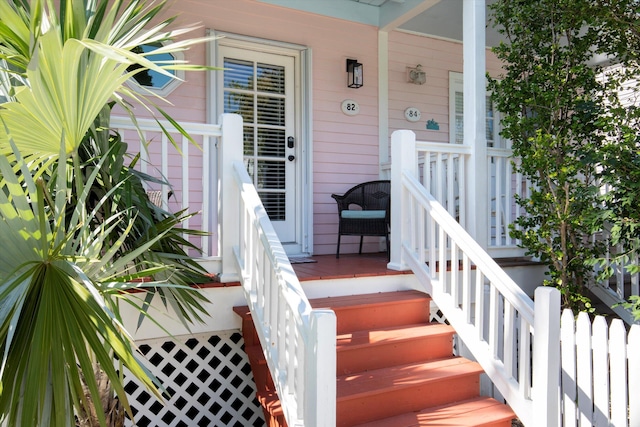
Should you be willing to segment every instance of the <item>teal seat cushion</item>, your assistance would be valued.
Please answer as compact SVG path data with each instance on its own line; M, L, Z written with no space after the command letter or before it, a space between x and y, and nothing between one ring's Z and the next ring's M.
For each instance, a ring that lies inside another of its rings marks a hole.
M386 210L344 210L340 213L342 218L351 219L380 219L385 218L386 214Z

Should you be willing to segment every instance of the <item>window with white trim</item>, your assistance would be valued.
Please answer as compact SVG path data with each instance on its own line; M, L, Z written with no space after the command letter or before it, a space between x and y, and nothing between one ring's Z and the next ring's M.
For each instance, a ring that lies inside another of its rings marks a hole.
M449 79L450 131L449 142L453 144L464 144L464 104L463 81L463 73L449 72ZM488 147L504 148L504 143L500 137L499 132L499 124L500 120L498 111L494 108L493 103L489 95L486 96L486 115L485 120L486 124L485 133Z

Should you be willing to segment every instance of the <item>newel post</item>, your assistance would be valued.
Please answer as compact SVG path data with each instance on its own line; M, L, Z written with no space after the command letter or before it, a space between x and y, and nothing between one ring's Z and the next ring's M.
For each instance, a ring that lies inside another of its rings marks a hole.
M391 221L390 244L390 261L387 267L394 270L407 270L408 267L404 260L402 248L402 243L410 239L408 235L410 231L409 224L411 218L408 212L402 211L407 207L405 190L403 188L403 175L405 172L414 176L418 176L418 168L416 156L416 137L414 132L409 130L399 130L393 132L391 138Z
M220 282L227 282L238 281L239 277L235 262L234 247L238 245L240 240L240 193L233 172L234 164L243 162L243 127L242 116L235 114L224 114L219 117L222 133L218 146L218 232L220 245L218 253L221 258Z
M532 386L533 416L534 426L551 427L559 426L560 418L559 410L560 402L560 380L561 376L560 353L560 319L561 315L560 302L560 293L557 289L550 287L540 287L535 290L534 333L533 345Z
M318 337L316 342L308 342L305 376L311 381L305 385L305 396L304 403L305 419L309 426L322 427L334 427L336 423L336 390L337 386L335 373L337 369L336 348L336 338L337 322L335 312L328 309L315 309L311 311L310 322L311 330L310 337Z

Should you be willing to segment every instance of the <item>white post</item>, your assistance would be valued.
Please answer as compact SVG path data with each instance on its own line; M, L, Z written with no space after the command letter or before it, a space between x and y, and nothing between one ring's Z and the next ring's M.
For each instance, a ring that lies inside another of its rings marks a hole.
M335 312L328 309L320 309L311 311L311 337L317 337L317 342L308 343L306 367L306 377L315 380L306 384L304 408L305 418L309 426L324 427L334 427L336 423L336 374L337 370L336 359L336 342L337 324Z
M550 287L538 287L535 292L535 299L533 353L532 372L533 372L532 385L533 417L534 427L552 427L560 425L560 379L561 375L560 356L560 293L557 289Z
M402 212L406 204L404 199L405 195L402 182L403 178L403 173L406 171L414 176L418 175L416 155L416 137L414 131L404 130L393 131L391 138L391 223L390 244L391 248L390 255L389 269L398 270L407 270L408 268L403 258L402 243L410 238L407 234L409 231L410 212Z
M218 233L220 244L218 252L221 257L221 270L219 278L221 282L229 282L238 281L239 277L236 267L233 248L239 244L240 234L239 236L240 206L239 193L233 174L233 167L234 163L243 161L243 127L242 116L235 114L222 114L220 120L222 135L218 147Z
M482 248L487 249L489 241L489 212L488 193L489 181L487 163L487 147L485 130L486 124L486 85L485 18L485 0L463 0L463 76L464 110L464 144L473 148L469 164L469 172L466 176L467 181L468 211L465 215L468 221L468 231Z

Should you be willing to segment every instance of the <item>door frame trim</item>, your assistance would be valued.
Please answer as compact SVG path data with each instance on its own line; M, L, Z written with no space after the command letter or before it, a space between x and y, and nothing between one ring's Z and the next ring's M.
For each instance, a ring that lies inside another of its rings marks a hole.
M312 91L312 53L309 47L302 45L207 29L207 36L215 38L207 43L206 56L206 64L212 66L220 66L217 62L218 47L222 45L275 54L290 55L295 58L294 83L296 90L294 105L295 112L296 140L300 141L299 166L296 171L296 197L300 204L300 208L296 215L296 241L300 247L300 254L288 254L292 255L311 255L313 251L313 136ZM213 70L207 72L207 90L206 103L207 111L206 115L208 123L218 123L218 118L220 114L218 95L221 91L222 80L220 74Z

